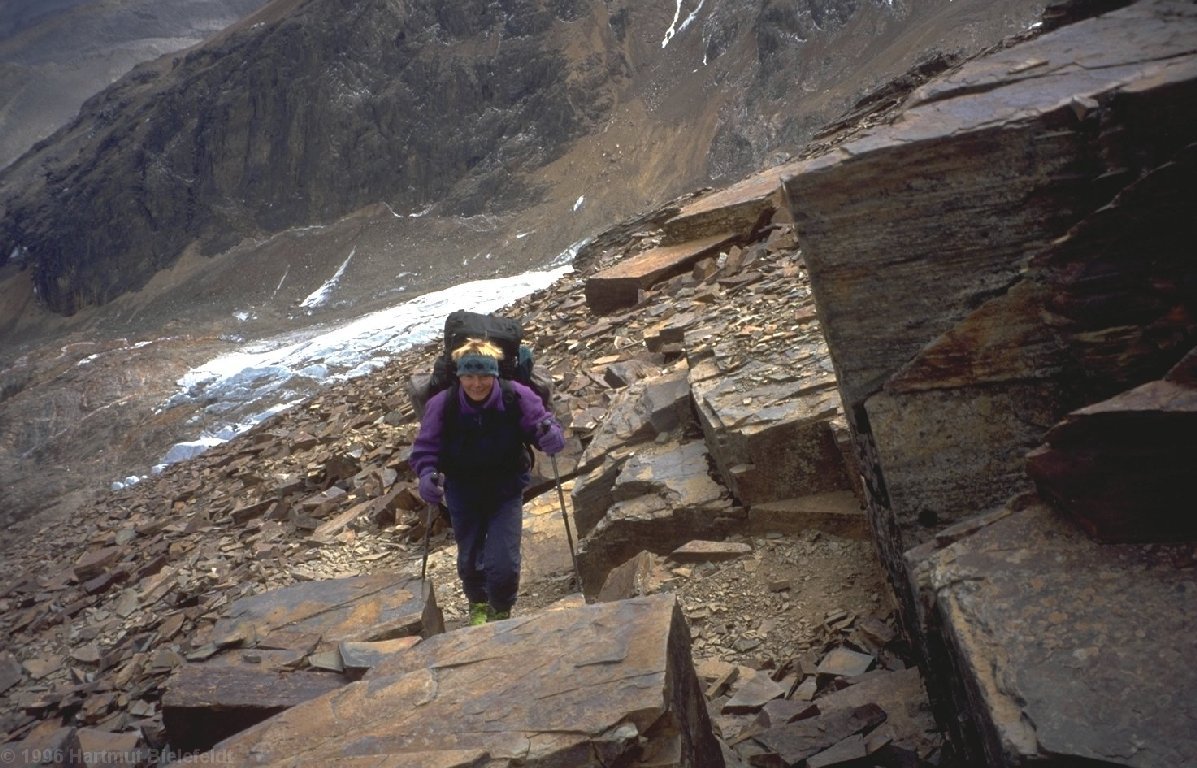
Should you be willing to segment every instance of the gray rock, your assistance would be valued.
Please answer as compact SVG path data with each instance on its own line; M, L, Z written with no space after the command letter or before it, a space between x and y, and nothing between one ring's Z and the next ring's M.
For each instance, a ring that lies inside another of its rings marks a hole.
M803 761L857 734L867 733L885 721L886 714L873 703L856 708L837 711L777 726L755 736L754 740L778 756L785 766L799 765Z
M673 431L683 424L692 421L691 398L687 373L684 369L639 381L617 396L613 401L602 424L587 447L579 462L579 472L589 472L614 451L651 441L659 435Z
M743 512L733 508L724 488L710 478L706 448L702 442L690 442L680 445L646 445L622 462L619 472L603 475L610 479L609 497L612 503L588 532L580 536L578 556L584 591L589 595L596 593L612 569L644 549L662 555L697 536L723 539L734 528L742 526ZM578 530L584 530L580 512ZM592 482L590 493L598 493ZM579 501L575 494L575 510Z
M821 337L814 328L808 337L790 341L775 361L750 360L738 366L734 340L726 340L710 351L690 351L691 387L702 428L724 483L742 504L748 505L849 488L849 483L833 423L840 414L839 396Z

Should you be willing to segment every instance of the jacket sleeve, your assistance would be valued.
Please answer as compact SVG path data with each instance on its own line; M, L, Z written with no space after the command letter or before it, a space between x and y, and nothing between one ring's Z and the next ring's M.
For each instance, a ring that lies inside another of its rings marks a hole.
M451 390L442 390L428 400L418 434L412 446L409 462L417 477L422 477L424 474L437 471L439 462L444 414L446 403Z
M549 419L557 430L563 429L554 415L546 409L539 395L529 387L519 382L511 382L512 388L517 395L521 412L520 427L526 438L534 444L542 429L541 425Z

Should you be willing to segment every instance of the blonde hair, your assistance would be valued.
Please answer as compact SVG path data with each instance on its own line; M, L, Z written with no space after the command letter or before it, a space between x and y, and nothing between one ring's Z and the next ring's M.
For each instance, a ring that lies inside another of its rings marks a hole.
M496 360L501 360L503 356L502 349L485 339L475 338L468 338L464 344L452 351L451 356L452 360L457 361L464 356L468 354L479 355L492 358Z

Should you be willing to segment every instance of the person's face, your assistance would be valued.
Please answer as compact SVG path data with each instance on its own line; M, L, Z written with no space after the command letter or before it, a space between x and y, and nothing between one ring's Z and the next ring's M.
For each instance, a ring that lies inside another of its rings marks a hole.
M496 377L490 375L468 374L464 374L459 377L462 386L467 396L474 401L480 401L484 400L489 396Z

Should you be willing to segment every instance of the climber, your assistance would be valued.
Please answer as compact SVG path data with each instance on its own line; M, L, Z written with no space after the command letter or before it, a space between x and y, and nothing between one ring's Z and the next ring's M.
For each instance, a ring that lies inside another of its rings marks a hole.
M471 338L452 352L458 382L429 399L409 461L419 480L419 494L428 504L446 505L458 548L457 569L469 607L469 625L509 618L517 596L519 583L523 492L530 482L530 444L552 457L565 447L564 431L533 389L519 382L498 377L503 350L486 340Z

